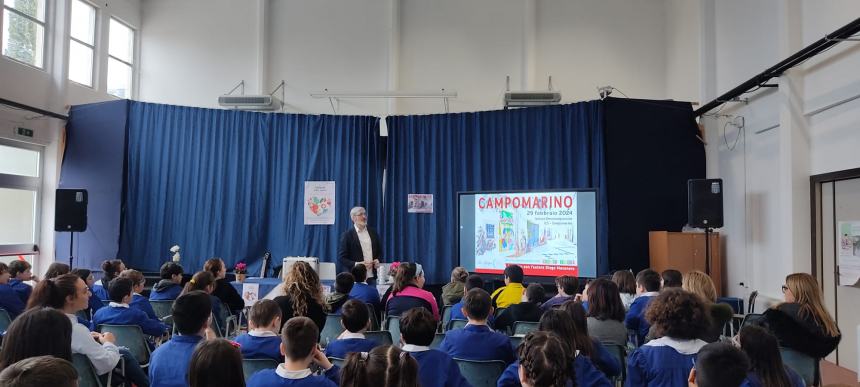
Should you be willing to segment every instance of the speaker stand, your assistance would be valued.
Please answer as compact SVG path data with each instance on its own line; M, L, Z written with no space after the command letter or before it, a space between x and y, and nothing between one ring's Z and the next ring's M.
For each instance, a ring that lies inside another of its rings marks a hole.
M711 255L710 240L710 236L713 231L710 227L705 227L705 236L706 240L705 243L706 251L705 258L706 256L705 263L705 272L709 277L711 274Z
M73 253L74 235L74 231L70 232L70 242L69 261L69 266L70 270L74 268L73 263Z

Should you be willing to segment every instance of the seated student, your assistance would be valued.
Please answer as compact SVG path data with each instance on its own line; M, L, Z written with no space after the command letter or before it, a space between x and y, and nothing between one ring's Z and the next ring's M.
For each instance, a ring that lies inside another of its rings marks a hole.
M336 357L341 359L345 359L347 354L353 352L367 352L381 344L376 341L365 338L364 334L370 325L370 318L368 306L359 300L350 300L345 303L341 309L341 324L345 330L337 339L329 343L324 350L327 357Z
M317 342L319 331L315 323L309 317L292 317L284 324L281 335L282 343L280 347L281 351L285 356L284 363L279 364L276 369L268 369L256 372L248 381L248 387L278 386L299 386L336 387L339 380L339 369L328 360L318 347ZM313 375L309 367L312 363L324 370L324 375Z
M732 344L718 342L705 345L698 353L695 368L691 369L688 380L689 386L706 387L739 387L744 382L750 363L746 355ZM783 384L773 386L789 386Z
M90 319L91 319L95 312L104 306L104 303L100 300L98 296L92 293L92 288L95 282L92 273L89 269L79 269L81 268L72 270L72 273L78 276L85 281L85 283L90 290L90 294L88 302L88 307L86 310L86 312ZM91 321L89 324L91 325Z
M109 283L109 293L111 297L111 301L107 307L99 309L93 318L93 322L96 327L103 324L122 325L135 325L139 326L144 334L156 337L162 336L168 332L169 327L156 318L156 319L149 318L144 312L129 305L132 299L132 290L133 286L131 278L119 277ZM151 347L155 346L151 343Z
M182 294L198 290L210 295L211 312L215 320L212 323L212 329L224 329L224 320L222 314L222 304L220 300L212 294L215 288L215 278L209 271L201 271L196 273L188 283L187 282L184 288Z
M44 275L44 279L49 279L57 277L60 275L67 274L71 272L69 265L61 262L52 262L49 266Z
M395 346L378 346L368 352L354 352L349 354L340 373L341 387L418 387L418 364L414 357Z
M592 283L587 292L590 301L587 313L587 326L588 334L600 342L610 343L626 347L628 339L627 329L623 323L625 312L617 285L611 280L604 278L598 278Z
M173 304L171 310L177 334L173 335L170 340L164 343L154 350L151 356L149 367L149 378L153 386L164 387L182 387L187 386L187 376L190 362L195 346L205 338L215 336L208 327L212 308L210 295L201 291L190 291L177 298Z
M647 335L650 328L649 322L644 318L646 310L653 297L659 294L660 284L660 275L656 272L650 269L644 269L637 274L636 279L636 287L637 295L626 314L624 321L626 328L636 332L637 346L644 344Z
M418 361L419 379L421 387L444 387L470 386L461 373L459 367L450 355L439 350L428 348L434 338L436 331L436 322L433 316L427 309L419 307L411 309L402 315L400 323L400 328L403 351L410 353Z
M754 325L746 325L740 332L737 338L741 348L750 360L749 371L742 386L747 387L767 387L774 386L797 387L804 387L806 384L802 377L789 367L784 365L778 345L777 339L765 329Z
M38 356L21 360L5 368L0 374L0 385L8 387L25 387L40 386L63 387L78 387L78 374L74 366L70 361L50 356Z
M249 323L251 328L249 332L240 335L234 339L240 346L241 353L244 358L255 359L266 358L275 360L279 360L283 357L280 351L280 346L281 340L279 334L281 325L281 309L274 300L263 299L258 301L251 307L249 315Z
M72 326L68 317L60 311L46 307L35 307L23 313L10 324L4 336L2 349L0 349L0 370L5 368L21 360L37 356L51 356L71 361L72 357L71 346Z
M493 303L493 308L506 308L511 305L520 303L522 300L522 296L525 290L523 283L524 276L522 268L517 265L509 265L504 270L504 278L505 286L497 289L490 295Z
M425 282L423 268L418 264L408 262L404 262L399 265L395 271L394 282L390 289L391 293L386 299L385 311L388 316L399 316L411 309L417 307L423 307L431 312L437 322L440 318L438 305L433 294L423 289Z
M682 287L682 274L677 270L671 269L667 269L660 274L661 278L661 289L676 287Z
M351 273L338 273L335 280L334 292L327 296L326 301L329 310L334 314L340 314L340 309L343 305L350 297L349 295L354 285L355 281Z
M158 319L158 317L155 313L153 308L150 303L148 298L142 295L141 293L144 289L146 280L142 273L136 270L129 269L123 271L119 276L123 278L128 278L132 280L133 285L132 289L133 293L132 301L129 303L130 307L143 311L150 319Z
M211 294L219 299L223 306L229 309L233 314L237 314L241 312L245 306L244 300L236 289L231 285L230 281L226 279L226 266L224 262L221 258L211 258L204 263L204 271L209 271L215 279L215 287Z
M520 359L518 371L520 384L524 387L533 387L544 386L561 387L566 386L570 378L569 371L570 360L566 357L564 345L560 339L554 335L541 332L543 334L530 334L523 340L523 345L519 350Z
M621 368L623 365L619 363L618 359L607 350L602 343L595 338L590 336L588 330L586 314L580 302L578 301L568 301L562 305L560 309L567 313L571 317L574 326L573 339L580 354L588 357L596 367L609 377L617 376L621 374ZM541 321L548 317L548 314L544 314Z
M465 268L461 267L456 267L452 270L450 282L442 287L441 301L443 305L452 305L461 301L464 295L464 290L465 282L469 274Z
M682 289L697 295L701 297L705 303L710 319L710 327L704 332L700 338L708 343L718 341L723 332L725 326L732 318L734 313L732 308L728 304L722 303L716 303L717 299L717 295L715 286L710 276L703 272L695 270L689 272L683 277L682 284Z
M26 305L24 301L22 301L18 293L9 285L10 275L8 266L4 263L0 262L0 308L5 309L13 320L24 311Z
M483 278L476 274L468 276L465 282L464 291L467 292L474 288L483 289L484 283ZM463 311L464 301L460 300L451 307L451 320L467 320L467 318ZM494 313L492 312L488 315L487 324L490 327L494 327Z
M700 297L677 288L669 288L653 298L645 316L653 325L657 339L649 341L628 356L626 386L683 386L687 381L693 360L698 352L707 343L697 338L709 325L706 309Z
M544 302L541 306L541 310L544 312L549 309L560 305L569 300L574 299L578 289L579 283L577 277L564 275L566 276L560 276L555 278L555 282L557 289L557 295Z
M10 278L7 284L15 291L22 303L27 304L29 297L33 290L33 288L24 281L35 280L31 273L32 267L27 261L21 260L14 260L9 263L8 267Z
M596 369L587 357L576 355L575 342L566 340L558 335L556 331L533 331L526 335L518 350L518 355L521 359L508 366L497 381L497 387L517 387L521 385L520 370L522 365L526 375L526 385L537 379L551 383L557 383L563 380L567 383L549 385L556 387L569 386L569 385L595 387L611 387L612 385L603 373ZM543 375L539 378L534 374L534 370L529 374L530 368L534 364L528 364L529 360L540 360L533 356L529 356L530 347L545 347L553 356L553 364L541 368L546 371L553 370L557 376ZM561 343L561 354L555 346L554 342ZM530 385L543 386L548 384L539 383ZM562 368L560 364L568 364L567 368ZM548 344L552 349L546 347L549 340L554 344ZM573 325L569 320L565 325ZM561 315L567 315L561 311Z
M508 308L500 312L494 323L495 329L501 331L512 330L513 326L516 321L524 321L535 322L539 321L542 314L540 306L544 299L545 293L543 286L539 284L533 283L526 288L525 297L528 301L510 305Z
M214 339L200 342L195 349L189 365L188 378L190 387L245 387L245 382L242 364L242 356L239 349L230 342L224 339Z
M467 317L469 322L463 329L448 330L438 350L448 353L453 358L472 360L500 360L508 364L516 360L510 340L506 335L493 331L487 324L488 316L492 314L493 310L489 293L480 288L473 288L467 292L463 299L462 313Z
M618 270L613 273L612 280L617 285L625 311L629 310L630 307L636 296L636 280L632 273L628 270Z
M113 260L107 260L103 262L101 266L103 273L102 278L94 283L92 287L91 287L93 294L97 295L102 301L110 301L110 296L107 288L110 281L119 276L122 271L127 270L122 260L115 259Z
M87 356L96 372L103 380L107 379L108 373L123 366L125 379L141 387L149 386L149 381L140 366L136 358L125 348L118 348L115 344L116 339L111 332L103 333L90 332L89 328L78 322L76 313L87 308L90 292L84 281L75 274L65 274L52 279L38 282L28 303L28 309L35 307L50 307L63 311L72 323L71 349L73 354L77 353ZM121 358L125 361L120 363Z
M354 284L352 289L349 293L350 298L359 300L367 304L373 305L375 311L380 311L380 296L376 287L367 284L367 267L364 265L356 265L350 270L354 278Z
M173 300L179 297L182 290L183 269L182 266L177 263L171 261L162 265L160 269L160 281L154 285L150 293L150 300Z

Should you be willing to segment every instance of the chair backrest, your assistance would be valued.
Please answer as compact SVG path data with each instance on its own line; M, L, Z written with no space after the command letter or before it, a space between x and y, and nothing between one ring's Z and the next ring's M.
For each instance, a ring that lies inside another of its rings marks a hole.
M0 332L5 332L8 328L12 321L11 317L5 309L0 309Z
M783 362L783 364L789 367L799 374L803 379L807 386L811 386L816 385L817 380L819 360L792 349L780 347L780 352Z
M455 358L456 363L457 363L464 378L474 387L491 387L496 386L499 378L507 366L503 361L494 360L490 361L479 361L459 359Z
M150 353L150 349L143 333L140 327L136 325L122 325L100 324L97 328L98 331L103 333L110 332L115 336L116 340L115 345L127 347L133 356L137 359L141 366L145 367L149 363Z
M384 330L389 331L393 342L396 346L400 347L400 316L386 316Z
M366 331L364 334L366 339L372 340L377 342L381 345L392 345L393 341L390 332L386 331Z
M613 343L606 342L601 343L610 354L618 360L618 364L621 365L621 374L613 379L618 385L618 382L623 382L626 378L626 347Z
M78 387L103 387L103 386L92 364L86 355L76 353L72 355L72 363L78 374Z
M448 323L451 319L452 310L452 306L450 305L445 305L443 308L442 312L441 327L443 328L443 332L445 328L446 329Z
M445 331L457 329L460 329L464 327L468 324L467 320L458 319L455 319L451 320L447 323Z
M337 314L327 314L325 324L322 331L320 333L319 343L326 347L331 342L337 339L337 337L345 330L342 326L340 321L341 315Z
M253 374L261 370L268 369L273 369L277 367L279 363L272 359L242 359L242 366L245 380L247 384L247 382Z
M508 308L496 308L494 312L494 318L498 318L501 313Z
M174 300L150 300L150 304L151 304L156 315L161 321L168 325L173 325L172 310L172 305Z
M518 335L516 336L509 336L510 341L515 352L523 340L525 336Z
M367 303L365 303L368 309L371 322L371 325L370 330L374 331L382 329L381 328L379 322L379 318L377 314L377 312L373 304Z
M747 309L747 314L751 314L755 312L755 302L757 298L758 294L758 290L754 290L754 291L750 293Z
M432 349L437 349L441 344L445 337L445 333L436 333L433 340L430 345L429 347Z
M345 359L340 358L336 357L328 357L328 359L332 364L337 366L340 368L342 368L345 362Z
M530 332L538 330L538 322L520 321L516 321L513 325L513 335L525 335Z

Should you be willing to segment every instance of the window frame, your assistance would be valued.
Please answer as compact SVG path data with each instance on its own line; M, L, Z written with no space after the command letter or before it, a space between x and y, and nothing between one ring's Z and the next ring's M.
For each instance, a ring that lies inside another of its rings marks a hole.
M115 16L111 15L108 21L108 34L107 38L108 42L107 57L107 71L109 71L111 59L115 60L130 67L131 71L131 77L129 86L131 89L125 99L133 99L137 90L137 69L135 63L139 61L137 47L138 32L134 27ZM110 35L112 32L110 29L110 21L115 21L129 29L132 33L131 44L131 49L132 61L131 63L112 55L110 51ZM106 93L117 98L123 98L112 94L108 90L107 80L104 88ZM107 78L110 79L110 74L107 74Z
M72 21L70 17L69 21L69 33L70 47L71 47L71 42L75 42L91 49L92 51L92 58L90 72L91 81L92 85L87 85L76 81L69 78L71 72L67 70L67 80L77 85L95 90L97 87L97 75L98 55L96 50L100 29L99 21L100 17L100 9L94 4L86 0L76 0L93 8L95 15L93 22L93 41L92 45L76 38L72 36L71 29ZM71 48L69 49L67 63L67 67L69 67L71 63ZM69 15L71 15L72 2L77 1L75 0L70 1Z
M33 255L38 254L39 249L38 247L41 235L42 218L41 220L43 194L42 185L44 174L44 164L45 146L0 138L0 145L6 146L38 152L39 156L38 177L24 176L0 173L0 188L35 191L35 202L33 243L17 244L0 244L0 256L19 255Z
M45 14L45 20L41 21L14 8L6 4L4 0L0 0L2 3L2 12L11 12L30 21L41 25L43 31L42 42L42 66L37 66L33 64L25 62L0 52L0 57L13 61L15 63L21 64L32 68L47 72L48 68L48 50L49 46L48 42L49 38L48 20L51 11L50 6L52 1L44 0ZM5 26L3 26L2 19L0 19L0 28L0 36L4 33Z

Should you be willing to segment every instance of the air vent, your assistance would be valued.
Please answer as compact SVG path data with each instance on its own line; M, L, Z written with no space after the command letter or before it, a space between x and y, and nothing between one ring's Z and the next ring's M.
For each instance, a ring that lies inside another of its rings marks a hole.
M273 96L267 95L223 95L218 98L219 105L228 108L252 110L276 110L282 108L282 102Z
M505 108L518 107L537 106L557 104L561 101L561 93L555 91L545 92L547 91L533 92L521 91L519 92L507 92L505 95Z

